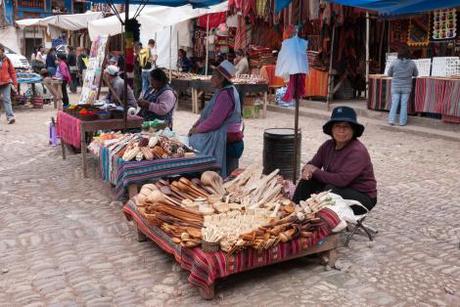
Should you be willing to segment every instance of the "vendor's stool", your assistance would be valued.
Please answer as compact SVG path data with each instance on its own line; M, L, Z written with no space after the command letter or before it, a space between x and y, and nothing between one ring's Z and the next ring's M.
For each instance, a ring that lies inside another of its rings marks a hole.
M356 223L351 226L350 232L347 236L344 244L347 248L349 245L349 243L354 235L360 230L364 231L367 235L370 241L373 241L374 236L378 233L378 230L364 224L364 222L368 214L368 213L358 216L361 217L356 220Z

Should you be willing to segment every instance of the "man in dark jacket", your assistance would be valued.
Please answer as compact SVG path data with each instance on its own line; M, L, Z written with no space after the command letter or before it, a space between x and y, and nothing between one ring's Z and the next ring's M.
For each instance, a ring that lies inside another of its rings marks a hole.
M70 90L73 94L77 92L77 86L78 82L77 77L78 70L77 63L77 59L74 48L71 46L67 46L67 63L72 78L72 82L70 84Z

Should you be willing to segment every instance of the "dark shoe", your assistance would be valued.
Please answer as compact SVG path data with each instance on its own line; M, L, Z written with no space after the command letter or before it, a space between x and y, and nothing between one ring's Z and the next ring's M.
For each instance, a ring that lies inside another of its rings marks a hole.
M12 118L8 119L8 124L14 124L15 122L15 118Z

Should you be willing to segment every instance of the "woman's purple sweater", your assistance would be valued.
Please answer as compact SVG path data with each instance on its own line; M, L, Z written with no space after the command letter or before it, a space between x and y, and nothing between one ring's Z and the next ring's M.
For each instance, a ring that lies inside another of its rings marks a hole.
M309 163L319 168L313 174L313 178L325 184L330 184L340 188L351 188L366 194L371 198L377 198L376 181L370 156L365 146L357 139L353 140L343 148L339 150L335 150L335 142L331 139L322 144L313 158Z

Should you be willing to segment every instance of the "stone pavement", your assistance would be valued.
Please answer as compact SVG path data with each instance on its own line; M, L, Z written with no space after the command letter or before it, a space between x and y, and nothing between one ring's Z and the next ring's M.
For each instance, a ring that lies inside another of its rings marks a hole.
M150 242L139 243L135 240L134 229L121 213L120 204L114 201L109 187L102 182L96 170L96 159L90 161L90 178L82 180L80 155L71 155L63 162L59 149L48 146L47 124L54 111L48 106L43 110L17 111L17 125L6 126L4 114L0 120L0 234L0 306L136 306L185 305L270 306L285 305L300 306L460 306L460 179L460 143L396 132L367 123L363 141L368 147L374 163L379 186L379 201L367 222L380 230L372 246L365 237L356 235L349 248L341 247L339 251L339 270L325 271L315 258L302 259L230 277L217 283L215 301L202 301L197 290L189 286L186 272L176 266L174 260ZM293 123L292 115L269 112L267 119L246 120L245 151L241 165L262 161L263 129L270 127L291 127ZM302 159L306 161L326 138L321 132L322 120L303 117L300 122L302 129ZM175 124L179 132L186 133L196 116L187 111L178 111Z

